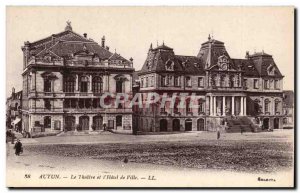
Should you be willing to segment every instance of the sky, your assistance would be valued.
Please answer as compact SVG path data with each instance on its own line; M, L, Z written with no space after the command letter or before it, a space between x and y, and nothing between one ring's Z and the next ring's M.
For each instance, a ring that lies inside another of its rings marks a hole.
M263 51L273 56L275 62L284 76L283 88L287 90L294 90L294 11L292 7L176 7L30 7L26 7L7 7L6 14L6 96L10 96L12 87L18 91L22 89L23 58L21 48L25 41L33 42L64 30L67 20L71 21L73 31L80 34L87 33L88 37L101 44L102 35L106 36L106 45L110 46L110 51L115 51L128 59L132 56L135 70L140 70L146 58L147 52L151 43L155 46L163 42L174 49L175 54L196 56L203 42L207 41L208 34L213 35L214 39L224 42L227 50L231 58L244 58L247 50L251 53Z

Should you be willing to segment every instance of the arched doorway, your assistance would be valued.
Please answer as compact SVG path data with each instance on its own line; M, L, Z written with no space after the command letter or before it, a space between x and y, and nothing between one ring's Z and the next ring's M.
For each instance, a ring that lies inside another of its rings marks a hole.
M263 130L265 130L269 129L269 118L264 118L263 121Z
M205 122L204 124L204 119L201 118L197 120L197 131L204 131L205 129L205 124L204 126Z
M75 117L73 116L67 116L65 119L65 130L70 131L75 130Z
M89 117L87 116L82 116L78 118L80 119L79 120L80 130L89 130Z
M180 131L180 120L178 119L174 119L173 122L173 131Z
M185 131L192 131L192 120L191 119L187 119L186 121L185 119Z
M279 118L274 118L274 129L279 129Z
M160 122L160 131L163 132L167 131L167 129L168 123L166 119L161 119Z
M103 128L103 120L102 116L97 116L93 117L93 125L95 130L102 130Z

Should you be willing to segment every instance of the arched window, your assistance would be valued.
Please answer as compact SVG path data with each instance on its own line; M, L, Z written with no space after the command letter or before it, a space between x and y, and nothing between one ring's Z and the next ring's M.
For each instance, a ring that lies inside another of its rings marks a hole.
M65 79L65 83L64 88L65 92L71 92L71 93L75 91L75 83L76 85L75 80L76 79L72 76L67 76Z
M275 113L280 112L279 109L280 100L276 99L275 102L274 106L275 108Z
M98 77L94 77L92 83L92 91L95 93L101 93L102 91L102 84L103 86L102 78L97 76Z
M88 91L89 81L87 76L82 76L80 79L80 85L79 83L80 88L80 92L87 92Z
M264 108L265 112L270 112L269 105L270 107L270 103L269 99L265 99L264 104L265 110Z

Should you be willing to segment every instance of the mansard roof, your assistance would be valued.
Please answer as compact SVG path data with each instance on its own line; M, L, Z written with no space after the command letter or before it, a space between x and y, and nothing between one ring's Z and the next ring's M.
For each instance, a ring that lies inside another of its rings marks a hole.
M269 76L282 78L283 76L277 66L272 56L272 55L267 54L263 51L264 52L254 53L253 55L249 55L249 59L252 60L258 71L260 76L264 77Z
M163 44L154 49L150 48L148 54L147 58L142 68L139 73L140 74L150 72L154 72L161 73L165 72L172 73L172 72L189 74L205 74L204 71L204 67L200 59L194 56L187 56L175 55L173 49Z
M245 76L250 77L259 77L259 73L256 68L253 61L252 60L244 59L232 59L233 63L236 67L240 66L242 71L243 71Z

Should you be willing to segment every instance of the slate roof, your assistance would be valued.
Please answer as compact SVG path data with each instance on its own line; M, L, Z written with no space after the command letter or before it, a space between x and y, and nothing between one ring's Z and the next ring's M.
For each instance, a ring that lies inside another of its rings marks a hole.
M256 67L258 71L260 76L264 77L265 76L270 76L268 72L268 68L271 64L275 69L275 74L272 76L275 77L283 77L283 76L277 66L272 56L272 55L267 54L263 52L258 52L260 53L254 53L254 54L249 56L249 59L252 60Z
M232 59L233 62L236 67L239 66L240 66L242 71L244 71L244 75L248 77L258 77L259 75L259 73L256 68L252 60L244 59Z
M200 59L194 56L185 56L175 55L172 48L169 47L163 44L163 45L156 47L158 48L151 49L149 50L147 58L142 68L139 73L140 74L150 72L164 72L173 73L171 72L190 74L205 74L203 64ZM169 62L173 63L173 70L167 70L165 65Z
M88 39L70 30L67 30L56 34L52 34L52 35L40 40L30 43L29 42L30 49L31 54L37 56L42 55L46 52L51 52L61 57L70 56L75 53L81 51L85 48L87 52L92 53L96 55L101 59L108 59L111 57L117 57L124 61L129 62L129 61L119 55L117 56L106 49L102 47L96 42L90 39Z

